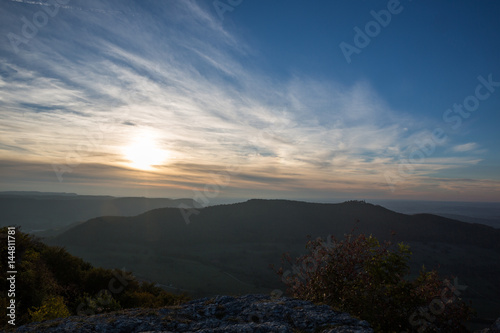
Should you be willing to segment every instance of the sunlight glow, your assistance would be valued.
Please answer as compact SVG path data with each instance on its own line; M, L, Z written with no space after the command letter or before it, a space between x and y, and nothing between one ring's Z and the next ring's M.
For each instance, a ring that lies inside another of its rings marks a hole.
M169 156L168 151L162 149L157 146L157 139L152 135L148 134L144 134L136 137L130 144L130 145L124 148L124 156L130 161L129 165L135 168L143 170L153 170L155 166L162 165Z

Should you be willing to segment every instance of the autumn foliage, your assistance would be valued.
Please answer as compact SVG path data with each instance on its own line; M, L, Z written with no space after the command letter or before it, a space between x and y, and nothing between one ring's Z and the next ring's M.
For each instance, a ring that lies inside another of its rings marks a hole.
M46 245L34 236L22 232L16 228L16 266L17 270L16 283L17 287L15 295L17 315L16 326L35 321L40 321L76 315L92 315L126 308L141 307L160 307L170 305L177 305L188 300L188 296L169 293L158 287L155 283L138 281L130 272L100 268L95 267L81 259L68 253L64 248ZM0 288L0 305L3 310L0 313L0 328L13 328L7 322L5 311L8 301L5 283ZM6 242L2 240L0 251L2 262L0 278L6 282L6 272L3 261L7 256ZM0 228L0 235L7 235L7 228Z
M293 260L289 255L284 255L284 264L292 269L280 268L277 272L287 286L289 294L298 298L329 305L337 310L347 312L369 322L377 332L466 332L463 324L473 312L459 297L460 292L447 280L441 280L436 271L427 271L423 268L414 280L408 278L410 272L408 264L411 254L409 247L402 243L393 246L390 242L381 243L373 236L347 234L342 241L332 236L326 239L309 240L306 247L309 253Z

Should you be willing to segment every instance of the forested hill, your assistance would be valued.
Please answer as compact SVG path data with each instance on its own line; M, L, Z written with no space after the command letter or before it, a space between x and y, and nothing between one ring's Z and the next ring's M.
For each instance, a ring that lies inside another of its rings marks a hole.
M321 204L282 200L250 200L241 203L208 207L201 209L160 208L132 217L111 216L95 218L72 228L47 242L63 246L94 264L106 267L129 267L145 278L156 281L175 290L186 291L197 297L225 294L265 293L275 288L283 288L274 272L269 268L269 264L279 264L282 253L289 252L296 257L304 252L308 234L314 238L333 235L340 239L347 233L372 234L380 240L409 243L413 254L410 262L413 272L418 272L422 265L431 269L438 269L445 276L458 276L463 284L470 286L464 296L472 302L480 318L493 319L498 317L500 312L498 277L500 270L500 230L480 224L467 223L429 214L404 215L370 203L354 201L337 204Z
M193 199L177 199L130 197L124 197L77 195L70 193L19 192L0 192L0 226L21 226L23 231L28 232L52 229L57 230L78 222L82 222L95 217L112 215L127 216L133 216L156 208L167 207L176 207L182 204L193 205Z
M407 215L394 212L377 205L356 201L337 204L321 204L282 200L250 200L246 202L182 211L176 208L165 208L157 209L132 217L101 217L92 219L64 233L56 238L57 243L68 244L94 245L109 242L123 242L142 243L146 245L157 242L162 243L185 244L185 242L236 242L257 241L261 242L276 241L304 241L306 235L321 236L332 234L340 236L356 228L361 232L373 235L381 239L428 242L439 242L452 244L471 245L492 249L500 249L500 230L487 226L462 222L430 214Z

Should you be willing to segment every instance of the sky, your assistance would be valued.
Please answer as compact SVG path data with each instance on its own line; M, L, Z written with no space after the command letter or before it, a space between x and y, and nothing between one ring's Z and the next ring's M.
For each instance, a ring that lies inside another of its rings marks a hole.
M150 197L192 198L206 205L223 198L281 198L323 201L338 198L500 202L500 37L500 1L437 1L423 0L387 1L209 0L109 0L0 0L0 191L46 191Z

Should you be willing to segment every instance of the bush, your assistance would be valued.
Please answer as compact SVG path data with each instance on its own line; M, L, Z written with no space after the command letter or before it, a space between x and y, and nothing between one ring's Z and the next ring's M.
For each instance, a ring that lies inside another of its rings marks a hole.
M183 294L179 295L170 293L165 291L154 283L150 282L143 282L136 287L128 288L122 297L122 303L124 307L148 307L155 308L174 305L178 305L187 302L191 298Z
M281 268L277 271L288 288L288 292L295 297L329 305L340 311L344 311L368 321L377 332L400 332L405 329L411 332L430 332L434 331L451 332L466 331L462 323L468 319L472 311L462 300L457 297L448 280L440 280L436 271L427 272L423 268L418 277L412 281L405 279L409 273L408 261L411 255L409 246L401 243L393 247L389 241L381 245L375 237L362 235L356 237L350 234L341 241L332 236L326 242L321 239L311 240L307 243L308 254L292 260L289 255L284 255L284 261L292 266L292 271ZM444 303L441 299L447 294Z
M76 309L76 315L91 315L119 310L122 308L119 302L115 300L109 291L103 289L94 296L90 297L87 293L83 296L78 299L79 303Z
M66 317L70 316L70 313L66 306L64 302L64 298L60 296L52 296L47 299L43 302L41 306L28 311L32 321L36 322L53 319Z
M33 236L22 232L17 227L16 232L16 267L18 271L16 278L16 304L17 310L16 325L22 325L34 321L38 321L68 316L72 314L94 314L135 307L175 305L185 302L190 299L184 295L177 295L166 292L152 283L141 283L129 272L94 267L81 259L70 254L63 248L45 245L40 240ZM10 328L7 322L6 309L9 301L7 297L7 284L3 282L0 286L0 329ZM7 242L1 242L0 247L0 254L2 258L7 258L8 253ZM6 270L0 270L0 279L6 282ZM4 227L0 229L0 236L7 234L8 228Z

